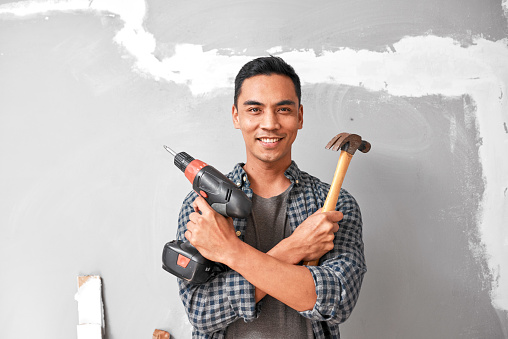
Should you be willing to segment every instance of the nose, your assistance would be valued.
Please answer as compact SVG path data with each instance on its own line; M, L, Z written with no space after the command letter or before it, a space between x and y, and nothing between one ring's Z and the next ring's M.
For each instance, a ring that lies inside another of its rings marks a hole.
M266 130L276 130L280 128L280 124L278 120L278 116L276 112L274 110L270 109L266 109L264 112L260 127Z

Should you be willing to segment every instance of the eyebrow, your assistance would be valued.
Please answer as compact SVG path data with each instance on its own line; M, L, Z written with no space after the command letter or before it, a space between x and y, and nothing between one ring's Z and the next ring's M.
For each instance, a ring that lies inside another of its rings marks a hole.
M292 105L296 105L296 103L294 101L290 100L282 100L275 105L277 106ZM243 105L250 106L248 105L264 106L264 104L254 100L248 100L244 102Z
M247 105L247 106L249 105L264 106L263 104L257 101L253 100L248 100L244 102L243 105Z
M294 101L290 100L284 100L279 102L278 101L277 106L292 105L296 105L296 103Z

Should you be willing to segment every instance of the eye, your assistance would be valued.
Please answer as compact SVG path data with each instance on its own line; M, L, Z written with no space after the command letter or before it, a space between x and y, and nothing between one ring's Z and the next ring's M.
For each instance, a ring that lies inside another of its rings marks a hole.
M287 113L291 112L291 108L287 107L280 107L279 110L279 112L286 113Z
M261 112L261 109L257 107L250 107L248 110L248 112L254 113L258 113Z

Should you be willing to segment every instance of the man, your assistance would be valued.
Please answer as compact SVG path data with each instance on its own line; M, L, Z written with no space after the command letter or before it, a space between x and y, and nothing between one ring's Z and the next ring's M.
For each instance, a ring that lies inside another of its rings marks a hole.
M243 66L235 80L235 97L232 113L234 127L241 130L245 143L247 159L245 164L238 164L228 176L253 200L252 215L247 219L225 218L217 213L195 192L190 193L184 201L179 218L178 239L187 239L208 259L225 264L230 268L203 285L193 285L179 279L180 295L192 325L194 338L339 338L339 324L347 319L356 303L366 268L363 255L362 224L359 207L353 197L342 189L336 211L323 212L319 209L325 201L329 186L299 169L291 157L292 144L303 125L303 107L300 102L301 98L300 80L292 67L279 58L271 56L256 59ZM323 257L319 266L304 266L299 263Z

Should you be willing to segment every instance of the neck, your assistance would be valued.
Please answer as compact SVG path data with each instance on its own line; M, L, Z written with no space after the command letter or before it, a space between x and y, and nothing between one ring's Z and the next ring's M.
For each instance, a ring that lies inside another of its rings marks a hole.
M267 163L257 161L247 161L243 168L248 175L251 187L255 194L264 198L269 198L281 194L289 187L290 183L289 179L285 177L284 173L291 164L291 159L289 162Z

